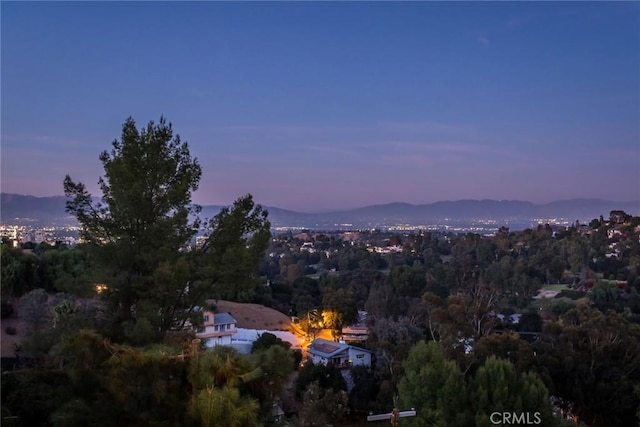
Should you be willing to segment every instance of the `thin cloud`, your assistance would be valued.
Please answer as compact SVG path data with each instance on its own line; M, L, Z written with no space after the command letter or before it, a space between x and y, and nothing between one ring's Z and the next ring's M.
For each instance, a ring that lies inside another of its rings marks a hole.
M85 139L79 139L76 137L70 137L57 135L37 134L8 134L1 137L3 143L9 145L5 145L5 149L9 146L16 146L13 148L19 148L36 145L40 147L47 147L55 145L58 149L66 149L83 150L87 148L91 148L94 144L93 143L100 140L100 137L92 136Z
M358 149L348 149L342 146L324 145L305 145L300 148L306 150L321 153L333 155L348 156L356 156L360 154Z
M531 20L533 18L529 17L515 17L510 19L504 23L504 26L509 29L515 29L521 27Z
M26 140L45 142L51 141L55 138L50 135L25 134L18 134L20 135L12 134L7 135L2 135L2 142L23 142Z
M489 46L491 43L489 39L485 36L481 34L480 34L476 36L476 41L481 44L487 46Z
M471 127L463 124L452 124L430 121L406 122L394 122L384 121L377 124L378 128L385 131L409 133L452 133L450 134L473 132L476 130Z
M409 149L433 152L433 151L464 154L468 154L484 152L488 151L488 147L481 144L477 144L449 141L437 141L433 142L393 142L397 145Z

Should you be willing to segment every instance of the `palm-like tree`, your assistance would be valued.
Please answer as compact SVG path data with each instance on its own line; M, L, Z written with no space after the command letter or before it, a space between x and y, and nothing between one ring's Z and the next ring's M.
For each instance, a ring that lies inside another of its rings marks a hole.
M258 425L257 416L259 405L255 400L240 395L240 391L238 387L261 377L263 372L231 347L216 347L213 351L200 354L198 358L193 358L190 370L189 378L194 388L194 391L190 405L190 412L193 417L201 421L203 426L222 425L233 427L249 427Z
M232 427L252 427L258 425L257 416L259 405L255 400L240 396L239 389L226 385L221 388L209 386L199 391L197 395L193 397L190 407L191 414L201 422L203 427L208 427L216 425L222 425Z

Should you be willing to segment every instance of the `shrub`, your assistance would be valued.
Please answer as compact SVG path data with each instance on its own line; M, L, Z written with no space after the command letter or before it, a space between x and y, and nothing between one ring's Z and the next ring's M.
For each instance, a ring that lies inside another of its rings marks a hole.
M586 292L574 290L567 289L563 289L559 294L557 294L555 298L561 298L565 297L568 298L572 300L577 300L586 296Z
M263 350L265 350L272 346L277 345L282 347L287 351L292 345L288 342L284 341L275 335L268 332L264 332L252 345L251 354Z

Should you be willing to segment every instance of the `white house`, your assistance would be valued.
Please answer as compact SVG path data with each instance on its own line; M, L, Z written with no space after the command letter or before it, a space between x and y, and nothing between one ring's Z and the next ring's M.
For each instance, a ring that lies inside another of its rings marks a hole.
M214 313L210 311L203 311L204 323L204 329L197 333L196 336L204 341L205 347L210 348L217 345L230 345L232 341L232 336L237 333L236 324L236 320L228 313Z
M317 339L313 341L308 349L309 356L314 363L327 365L330 364L341 368L361 365L366 366L371 366L371 356L372 352L368 350L343 343L335 342L322 339Z

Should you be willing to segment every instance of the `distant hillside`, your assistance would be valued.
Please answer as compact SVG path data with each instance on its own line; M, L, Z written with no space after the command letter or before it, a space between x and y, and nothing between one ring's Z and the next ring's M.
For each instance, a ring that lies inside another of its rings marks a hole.
M66 196L41 197L4 193L0 193L0 218L3 224L8 223L61 224L73 223L74 218L65 212L66 200Z
M573 220L587 221L600 216L608 217L611 210L620 209L634 215L640 215L640 201L630 202L620 202L592 199L577 199L573 200L558 201L542 205L521 201L473 200L443 201L425 205L391 204L365 207L342 213L350 216L355 214L362 219L366 218L379 220L387 218L397 221L405 220L410 223L419 223L425 220L437 220L448 219L453 221L478 219L517 220L561 218Z
M506 225L513 229L526 228L544 219L561 218L570 221L586 222L601 215L607 218L611 210L622 210L633 215L640 215L640 201L626 202L619 202L594 199L577 199L551 202L547 204L539 205L523 201L471 200L443 201L430 204L416 205L404 203L395 203L368 206L350 210L320 213L301 213L275 207L266 207L273 227L297 227L315 229L360 228L382 227L397 224L424 225L435 224L472 224L482 220L494 220L497 226ZM3 223L8 224L58 225L75 223L74 218L65 213L65 196L39 197L1 193L0 217ZM203 206L201 218L212 218L220 211L221 206Z

